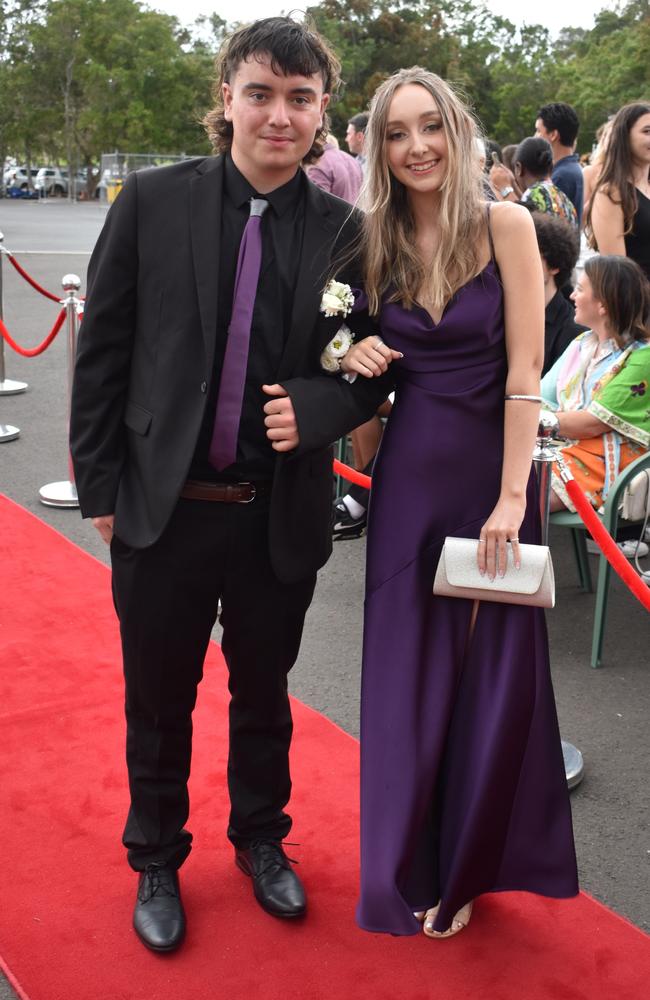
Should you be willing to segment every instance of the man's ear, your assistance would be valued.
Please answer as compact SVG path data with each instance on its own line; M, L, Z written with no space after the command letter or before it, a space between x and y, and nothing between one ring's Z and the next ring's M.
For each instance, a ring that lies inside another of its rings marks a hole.
M232 106L233 96L232 89L229 83L225 82L222 85L222 93L224 109L224 117L229 123L232 119Z
M320 112L321 116L320 123L319 127L322 128L324 116L326 109L330 102L330 96L328 93L324 93L321 99L320 108Z
M559 140L559 132L556 128L548 133L548 141L552 144Z

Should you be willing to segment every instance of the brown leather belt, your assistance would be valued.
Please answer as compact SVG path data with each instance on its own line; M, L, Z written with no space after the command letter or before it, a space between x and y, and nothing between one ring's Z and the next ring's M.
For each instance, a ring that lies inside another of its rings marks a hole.
M203 481L188 480L180 493L181 498L226 503L250 503L257 498L270 495L271 489L271 482L255 483L248 482L232 483L214 483Z

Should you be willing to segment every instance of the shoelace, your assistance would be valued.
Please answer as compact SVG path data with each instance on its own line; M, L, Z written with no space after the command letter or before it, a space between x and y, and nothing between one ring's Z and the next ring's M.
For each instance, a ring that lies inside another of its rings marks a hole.
M272 841L259 840L250 842L250 851L259 851L260 866L260 870L254 873L254 878L259 878L275 868L281 867L290 870L291 864L298 864L298 860L287 857L283 849L283 845L292 846L299 846L298 844L290 842L277 843Z
M155 861L146 867L138 896L141 902L145 903L158 894L172 897L176 897L177 893L169 870L166 865Z

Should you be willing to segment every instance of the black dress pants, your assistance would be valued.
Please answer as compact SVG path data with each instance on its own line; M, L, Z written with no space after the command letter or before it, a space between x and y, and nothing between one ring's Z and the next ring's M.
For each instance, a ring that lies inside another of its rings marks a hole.
M298 655L305 614L312 600L316 576L294 584L280 583L271 568L268 550L268 499L256 499L248 505L181 499L162 537L148 549L132 549L115 536L111 544L114 601L120 622L126 691L127 757L131 803L123 837L131 866L139 872L150 862L163 861L179 868L191 850L191 836L185 825L189 813L188 780L190 771L193 711L207 647L221 599L222 649L228 666L230 691L228 780L231 808L228 835L232 843L243 848L257 838L283 839L291 828L291 818L284 810L291 792L288 755L293 730L286 678Z

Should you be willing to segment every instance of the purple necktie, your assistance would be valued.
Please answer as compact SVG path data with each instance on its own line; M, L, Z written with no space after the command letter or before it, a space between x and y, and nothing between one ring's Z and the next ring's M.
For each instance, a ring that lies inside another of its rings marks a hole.
M218 472L235 462L249 350L250 331L262 257L261 218L269 204L265 199L250 198L250 215L241 240L237 265L230 325L228 329L226 349L223 363L213 431L208 460Z

